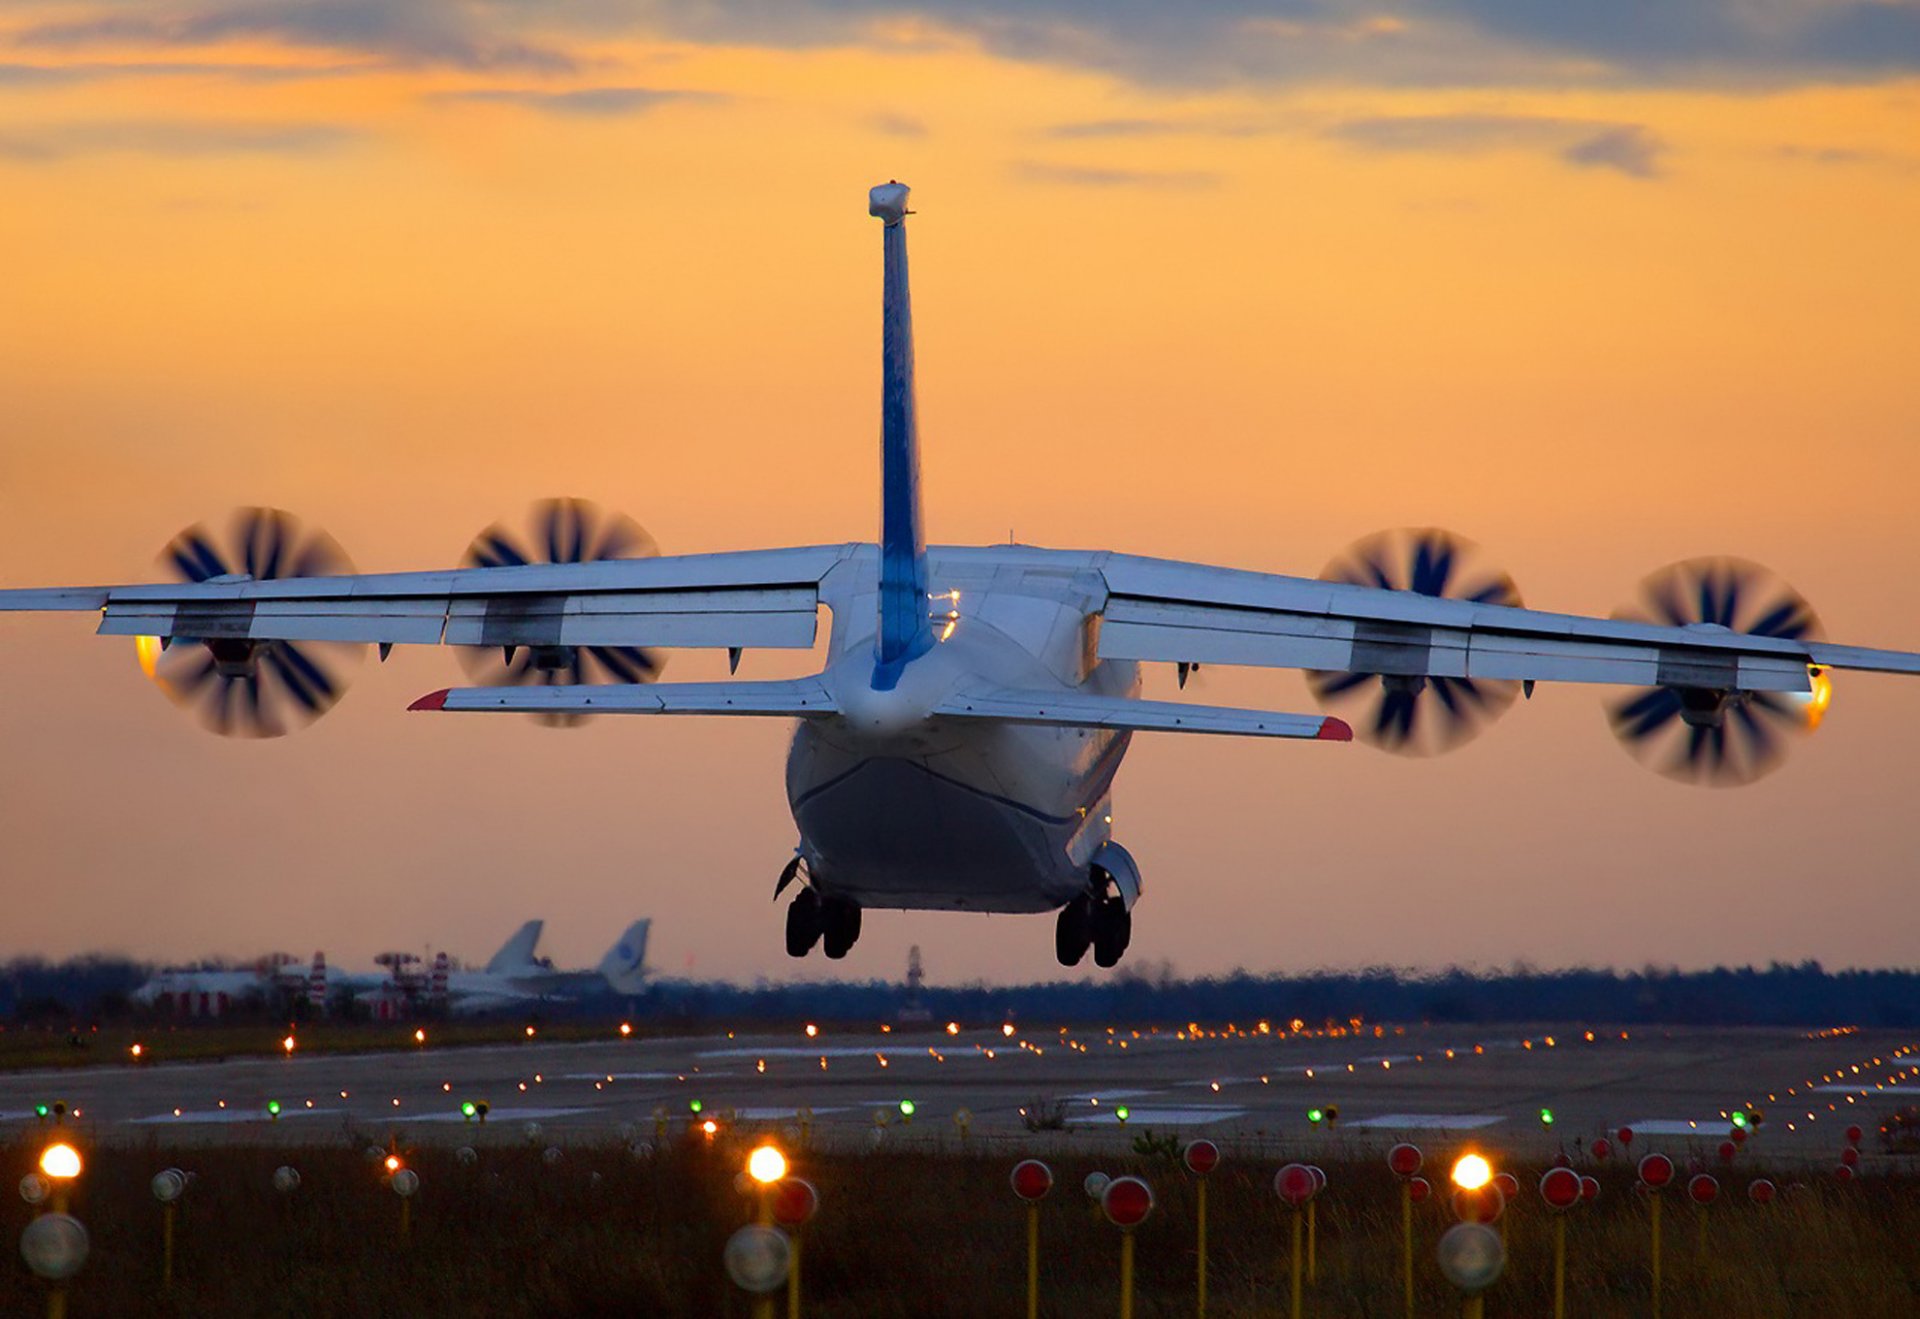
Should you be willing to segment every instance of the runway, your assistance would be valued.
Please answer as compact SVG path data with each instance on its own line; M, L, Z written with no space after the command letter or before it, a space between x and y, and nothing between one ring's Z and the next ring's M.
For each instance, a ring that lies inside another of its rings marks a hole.
M695 1115L740 1124L794 1127L803 1115L821 1140L864 1140L883 1119L886 1142L948 1142L966 1140L1019 1142L1033 1118L1057 1116L1078 1144L1128 1139L1143 1129L1208 1135L1224 1141L1379 1143L1464 1136L1506 1149L1586 1148L1595 1137L1628 1124L1641 1139L1632 1147L1711 1152L1729 1132L1728 1114L1752 1105L1765 1116L1752 1147L1777 1157L1836 1160L1849 1123L1875 1131L1884 1112L1920 1100L1920 1041L1890 1032L1662 1029L1576 1026L1371 1028L1309 1033L1256 1023L1212 1030L876 1028L624 1038L611 1029L607 1041L436 1049L431 1042L410 1051L175 1064L164 1062L0 1075L0 1130L37 1129L36 1104L64 1101L75 1127L96 1142L333 1142L346 1130L432 1142L526 1139L525 1124L539 1123L541 1140L653 1139L661 1113L676 1132ZM466 1101L489 1105L484 1126L461 1114Z

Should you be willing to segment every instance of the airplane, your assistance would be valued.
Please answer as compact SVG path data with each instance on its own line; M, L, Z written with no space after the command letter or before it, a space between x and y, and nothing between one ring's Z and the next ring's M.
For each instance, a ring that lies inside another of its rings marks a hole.
M292 954L277 953L261 959L253 968L216 970L193 967L168 967L159 971L129 994L130 1001L144 1007L165 1006L183 1015L216 1016L238 1005L292 999L305 991L308 975Z
M315 953L308 994L322 1004L337 987L357 1002L378 1008L379 1004L418 1003L456 1015L473 1015L550 1000L584 997L610 992L635 996L645 989L645 956L651 919L643 918L629 925L592 972L555 970L550 959L535 955L544 924L538 919L524 923L489 960L481 971L455 970L446 951L438 952L429 971L416 970L421 960L414 954L384 953L375 958L383 973L331 975L323 953Z
M480 534L459 569L357 575L335 543L276 510L243 510L224 549L201 527L180 534L163 555L179 582L0 592L0 609L97 613L100 634L135 637L148 673L220 732L272 736L328 710L345 685L333 648L453 645L478 683L426 694L413 711L530 714L559 724L594 715L705 715L794 719L785 783L798 841L773 885L776 900L797 883L785 915L786 952L845 958L869 908L1053 913L1059 963L1115 966L1128 947L1143 874L1112 830L1112 785L1134 733L1212 734L1339 742L1355 735L1343 718L1142 698L1142 664L1172 664L1181 687L1201 664L1303 669L1323 705L1357 712L1361 739L1390 750L1429 753L1463 743L1540 681L1629 686L1608 711L1615 735L1652 768L1696 784L1742 783L1770 770L1791 737L1818 724L1836 669L1920 674L1920 654L1825 643L1811 605L1764 570L1734 559L1690 559L1648 577L1638 602L1609 619L1528 610L1506 575L1474 566L1474 547L1440 530L1369 538L1313 579L1123 554L1017 545L927 546L923 532L906 234L909 188L892 181L868 193L883 237L879 541L661 557L638 526L573 499L537 505L531 541L498 524ZM797 680L741 680L737 667L750 648L811 649L823 605L831 615L824 668ZM658 683L662 648L724 648L732 677L721 681Z

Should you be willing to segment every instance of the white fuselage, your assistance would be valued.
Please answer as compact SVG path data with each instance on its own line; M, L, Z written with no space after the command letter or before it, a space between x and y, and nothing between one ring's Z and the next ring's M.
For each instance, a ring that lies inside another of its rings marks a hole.
M1140 688L1136 664L1095 660L1094 616L1104 596L1096 575L1049 561L1010 567L998 546L996 563L961 548L929 548L930 611L936 620L932 647L909 663L892 690L874 690L877 558L871 551L840 564L822 584L822 598L834 615L824 678L842 713L799 723L786 767L788 794L811 881L824 894L870 907L1015 912L1051 911L1086 890L1090 859L1111 834L1110 787L1131 735L1110 730L943 719L928 712L970 685L1129 696Z

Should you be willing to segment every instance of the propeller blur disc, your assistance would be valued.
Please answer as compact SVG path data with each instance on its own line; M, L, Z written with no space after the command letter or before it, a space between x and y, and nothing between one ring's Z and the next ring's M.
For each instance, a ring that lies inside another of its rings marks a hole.
M1817 726L1831 698L1830 678L1823 670L1812 674L1810 694L1725 691L1658 686L1635 689L1606 707L1615 738L1643 765L1678 781L1709 786L1738 786L1755 781L1778 767L1791 744ZM1673 626L1703 625L1751 635L1815 641L1823 634L1814 608L1777 574L1759 565L1735 558L1713 557L1679 561L1644 579L1634 603L1614 612L1617 619Z
M653 538L631 518L576 497L542 500L531 507L525 526L515 530L497 522L475 537L462 559L462 567L497 567L646 558L658 555ZM472 680L489 686L621 684L654 682L664 666L664 655L639 646L520 646L508 653L500 647L461 647L461 664ZM532 718L547 726L572 726L587 718L576 714L538 714Z
M1364 742L1400 754L1433 756L1469 742L1510 707L1520 691L1513 681L1442 677L1413 678L1368 672L1308 671L1309 688L1324 707L1344 715ZM1411 592L1432 597L1518 607L1522 599L1510 576L1483 563L1476 544L1441 529L1390 530L1361 540L1330 562L1320 575L1322 580Z
M174 702L194 712L206 727L224 736L263 738L280 736L311 723L338 703L366 647L349 643L190 637L178 634L163 648L157 638L139 637L136 645L143 670ZM179 533L162 551L159 561L178 581L196 582L231 576L261 581L352 574L352 562L334 539L280 509L254 507L237 509L224 539L197 525Z

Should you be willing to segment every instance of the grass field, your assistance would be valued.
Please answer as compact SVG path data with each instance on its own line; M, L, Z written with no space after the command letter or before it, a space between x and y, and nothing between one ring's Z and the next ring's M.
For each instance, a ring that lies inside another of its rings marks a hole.
M403 1152L421 1179L409 1241L398 1239L399 1203L358 1139L323 1148L112 1146L91 1153L72 1206L92 1234L92 1257L70 1292L71 1315L553 1315L746 1316L751 1307L728 1287L719 1261L726 1236L752 1214L735 1182L746 1144L674 1145L637 1158L621 1143L569 1144L553 1166L516 1131L489 1130L472 1167L443 1147ZM804 1242L805 1314L969 1319L1023 1313L1024 1217L1006 1182L1012 1156L887 1150L858 1154L795 1154L795 1171L815 1181L824 1203ZM1670 1191L1664 1206L1667 1316L1910 1316L1920 1312L1920 1177L1880 1171L1843 1188L1823 1179L1764 1210L1746 1202L1744 1168L1702 1224L1692 1205ZM1317 1205L1320 1261L1305 1309L1316 1317L1400 1315L1398 1185L1383 1165L1329 1165L1330 1186ZM1211 1313L1222 1317L1285 1314L1288 1222L1271 1189L1277 1159L1241 1159L1231 1145L1209 1188ZM1568 1220L1570 1315L1643 1316L1650 1312L1647 1208L1623 1166L1600 1170L1602 1197ZM1055 1159L1056 1189L1042 1206L1042 1312L1055 1317L1117 1313L1119 1232L1097 1217L1079 1184L1097 1162L1083 1153ZM1140 1316L1193 1314L1194 1190L1190 1177L1164 1159L1102 1159L1104 1172L1138 1171L1155 1187L1159 1207L1137 1235ZM1550 1315L1549 1217L1533 1190L1541 1168L1513 1167L1526 1189L1509 1214L1510 1268L1486 1299L1488 1315ZM1451 1218L1431 1203L1416 1210L1418 1313L1456 1314L1459 1304L1434 1265L1434 1244ZM175 1164L197 1175L180 1208L176 1286L161 1293L161 1210L147 1187L153 1173ZM42 1289L13 1252L0 1274L0 1314L33 1315L43 1308ZM40 1148L38 1136L3 1147L10 1177L25 1174ZM0 1221L13 1242L33 1211L8 1194ZM291 1197L271 1189L272 1170L283 1162L296 1165L304 1181Z

